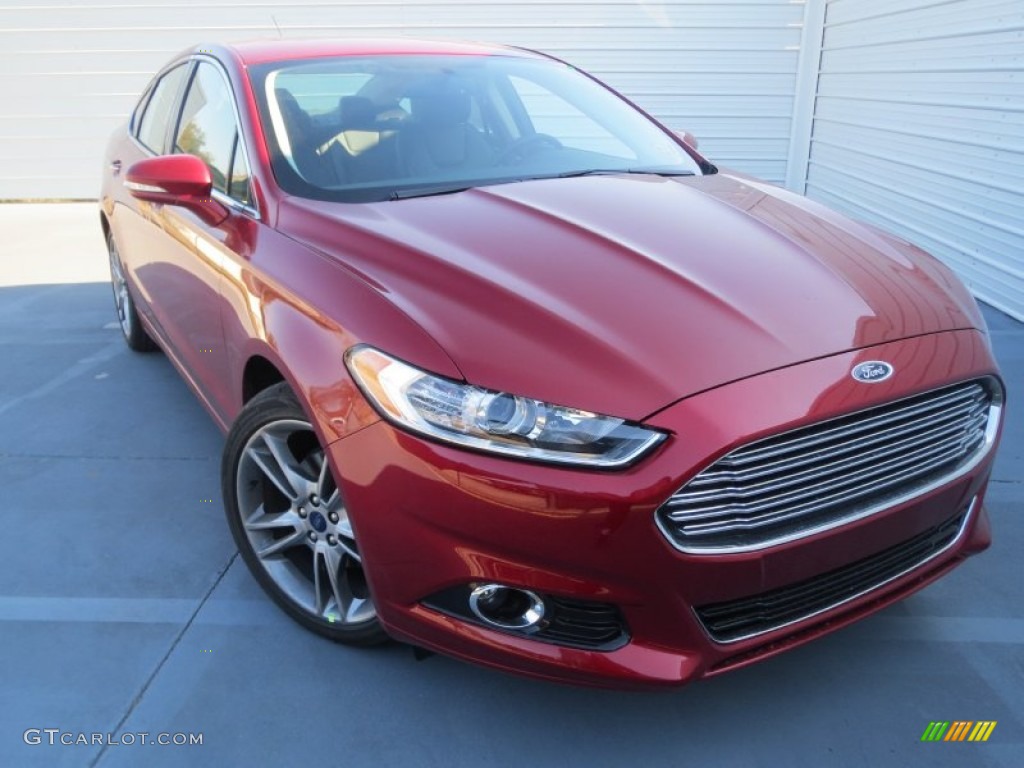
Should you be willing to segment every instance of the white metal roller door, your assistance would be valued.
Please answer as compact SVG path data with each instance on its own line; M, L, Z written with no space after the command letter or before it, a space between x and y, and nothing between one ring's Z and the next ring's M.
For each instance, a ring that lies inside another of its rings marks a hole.
M833 0L827 3L806 187L808 195L902 235L952 266L980 298L1024 320L1024 8L1022 0Z
M107 135L127 113L153 72L176 51L198 42L273 37L389 36L398 35L484 40L540 48L600 75L673 128L691 130L715 161L776 181L783 180L789 140L793 93L803 11L803 0L628 2L453 0L364 1L338 0L286 3L209 0L41 0L31 3L6 0L0 10L0 199L96 197L101 152Z

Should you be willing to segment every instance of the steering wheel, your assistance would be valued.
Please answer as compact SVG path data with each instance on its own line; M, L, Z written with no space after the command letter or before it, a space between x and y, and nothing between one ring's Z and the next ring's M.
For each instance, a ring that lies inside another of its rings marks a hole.
M534 152L544 147L559 149L563 147L562 143L554 137L547 134L535 133L517 139L499 153L497 160L498 165L509 163L517 164Z

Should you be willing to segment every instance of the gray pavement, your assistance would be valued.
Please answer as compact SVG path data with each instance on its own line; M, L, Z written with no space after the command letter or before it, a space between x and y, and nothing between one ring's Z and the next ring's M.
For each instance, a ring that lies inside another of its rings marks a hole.
M592 691L520 679L435 656L419 663L403 645L364 651L336 646L300 629L268 602L238 560L223 520L218 487L219 432L163 356L131 354L116 330L95 206L89 205L0 205L0 521L0 766L237 766L248 765L447 766L577 765L584 766L1020 766L1024 764L1024 603L1021 598L1024 513L1024 417L1015 396L1024 390L1024 325L986 308L998 358L1011 388L1007 427L988 500L995 536L993 548L912 598L839 633L759 665L666 694ZM24 744L23 733L30 728L76 733L203 733L202 746L74 745ZM998 720L989 743L923 744L918 740L929 720Z

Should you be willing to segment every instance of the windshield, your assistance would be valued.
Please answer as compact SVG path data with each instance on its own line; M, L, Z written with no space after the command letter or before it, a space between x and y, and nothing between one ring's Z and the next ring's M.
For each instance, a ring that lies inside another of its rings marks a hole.
M692 175L700 172L697 164L666 131L616 95L568 65L549 60L502 56L397 55L324 58L269 64L254 68L251 75L266 132L275 177L286 192L304 197L349 202L376 201L455 191L469 187L589 173L620 172Z

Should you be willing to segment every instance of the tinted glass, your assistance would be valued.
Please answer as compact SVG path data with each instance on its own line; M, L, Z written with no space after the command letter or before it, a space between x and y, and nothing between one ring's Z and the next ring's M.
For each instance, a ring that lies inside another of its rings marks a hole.
M342 57L268 64L253 68L251 75L268 138L272 165L279 184L290 193L313 198L351 202L384 200L443 190L583 173L645 172L682 175L699 173L698 165L665 130L616 95L568 65L544 59L498 56L393 55L366 57Z
M169 122L173 119L172 111L183 79L187 71L187 65L180 65L163 76L153 89L152 95L139 124L137 136L141 143L157 154L162 152Z
M234 199L246 205L251 205L251 199L249 183L249 171L245 161L244 154L239 143L236 139L229 181L228 194Z
M185 99L174 147L174 152L193 154L204 160L210 169L214 189L227 193L229 172L231 168L233 150L237 132L231 93L221 73L211 64L200 62L192 79Z

